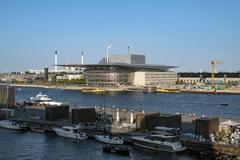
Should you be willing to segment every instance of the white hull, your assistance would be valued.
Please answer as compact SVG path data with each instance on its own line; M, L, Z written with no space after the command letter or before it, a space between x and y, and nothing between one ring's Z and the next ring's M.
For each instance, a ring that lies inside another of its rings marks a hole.
M63 130L60 128L53 128L53 129L56 133L58 135L64 137L76 139L78 140L82 140L87 139L87 135L86 137L85 132L84 134L78 133L72 133L68 131Z
M180 142L170 142L154 140L145 139L144 137L132 137L133 140L133 144L140 147L147 149L149 149L157 151L175 152L180 152L186 149L186 148L182 146Z
M110 137L109 135L103 136L105 135L95 135L95 139L101 142L109 144L115 144L120 145L124 143L125 142L121 139L117 137Z
M19 130L23 130L26 128L21 127L21 125L13 121L5 120L1 120L0 123L0 127L10 129Z
M59 106L63 104L62 102L53 101L53 100L46 95L40 93L35 96L37 97L31 97L30 100L31 103L35 103L43 105L55 105Z

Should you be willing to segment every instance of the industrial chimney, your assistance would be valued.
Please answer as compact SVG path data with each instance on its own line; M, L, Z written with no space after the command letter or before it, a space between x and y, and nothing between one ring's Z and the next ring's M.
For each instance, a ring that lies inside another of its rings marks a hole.
M133 116L134 111L132 109L130 112L130 124L133 124L134 120L134 114Z
M109 50L111 49L112 45L108 45L110 46L107 46L107 50L106 63L109 63Z
M82 50L81 57L81 63L83 66L83 52Z
M57 72L57 68L58 70L57 66L57 62L58 64L57 60L58 62L57 57L57 51L55 51L55 72Z
M116 116L116 122L120 122L119 111L119 109L117 109Z

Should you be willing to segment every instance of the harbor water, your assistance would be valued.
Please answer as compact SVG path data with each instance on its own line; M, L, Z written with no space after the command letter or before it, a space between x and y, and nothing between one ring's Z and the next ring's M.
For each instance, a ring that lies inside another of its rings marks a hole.
M153 93L131 92L111 92L104 94L82 93L76 90L51 89L37 88L23 88L16 90L16 98L18 102L26 101L30 97L35 96L40 92L47 95L55 100L59 101L68 102L74 106L102 106L105 104L103 102L105 98L105 103L106 107L112 107L125 109L129 109L149 111L167 113L178 113L189 114L194 113L200 116L204 115L207 116L217 116L229 118L236 118L240 117L240 95L209 94L178 93L165 94L161 93ZM222 104L229 104L227 105L220 105Z
M206 115L226 117L234 117L238 118L240 114L240 95L222 95L200 94L190 94L186 93L174 94L160 94L154 93L150 94L138 92L125 92L101 94L90 94L82 93L79 91L56 89L30 88L22 88L16 90L16 98L18 102L22 102L26 100L30 97L34 96L40 92L47 95L55 100L67 102L74 106L103 106L103 100L105 95L106 106L110 107L150 111L155 111L165 113L186 113L184 114L194 113L197 115ZM28 159L41 160L49 159L54 160L58 160L62 159L67 160L83 159L90 160L126 160L130 159L145 160L151 159L166 160L190 160L201 159L200 157L187 153L177 154L162 152L157 153L130 146L131 150L130 157L125 157L112 154L107 154L102 152L102 147L105 145L92 139L88 139L82 142L77 142L71 139L58 136L53 133L36 133L29 131L17 131L0 128L0 160L24 160ZM227 106L222 106L221 103L227 103Z
M161 152L155 153L147 150L143 150L136 148L132 148L131 152L129 157L126 157L114 154L104 153L102 151L102 147L105 145L92 139L88 139L82 142L77 142L71 139L58 136L52 133L45 133L45 134L28 131L19 131L3 129L0 128L0 159L3 160L66 160L136 160L149 160L155 159L170 160L176 160L174 159L183 160L193 160L197 158L184 154L179 156L175 154L165 152Z

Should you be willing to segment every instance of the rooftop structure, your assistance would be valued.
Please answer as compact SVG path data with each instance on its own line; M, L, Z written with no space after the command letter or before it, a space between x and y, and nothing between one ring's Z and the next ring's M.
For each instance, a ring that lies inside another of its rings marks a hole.
M116 63L104 63L100 64L71 64L57 65L59 66L66 67L81 68L85 68L85 70L119 70L123 70L140 71L169 71L169 69L178 67L176 66L171 66L161 65L157 65L139 64L134 64Z
M125 55L109 55L109 59L108 62L107 61L105 57L102 59L101 59L99 63L101 64L106 63L119 63L132 64L145 64L145 55L144 55L129 54Z

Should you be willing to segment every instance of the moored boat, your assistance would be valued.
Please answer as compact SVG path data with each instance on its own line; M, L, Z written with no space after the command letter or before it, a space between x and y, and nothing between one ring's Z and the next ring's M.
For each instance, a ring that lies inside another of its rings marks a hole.
M100 88L85 88L87 89L82 89L82 92L85 93L103 93L106 91L104 89Z
M36 104L49 105L55 105L59 106L63 104L62 102L53 101L52 99L47 96L49 95L43 94L40 92L40 93L35 96L36 97L31 97L30 99L30 103Z
M30 130L34 132L40 133L44 133L45 131L43 128L35 126L31 126L33 127L30 127Z
M9 129L22 130L28 129L28 125L17 123L19 122L8 120L1 120L0 123L0 127Z
M175 152L179 152L185 150L186 148L182 146L181 142L178 140L177 136L169 136L157 134L152 134L154 135L146 136L140 136L132 137L133 143L135 145L140 147L157 151Z
M174 128L164 127L156 126L152 132L154 134L159 134L167 136L174 136L179 135L180 131L180 128Z
M179 93L182 91L175 89L157 89L157 92L160 93Z
M57 135L61 136L75 139L80 140L88 139L87 138L87 137L85 133L80 131L79 132L79 128L70 126L64 126L61 128L53 128L53 129L56 133Z
M122 146L112 145L107 145L103 147L103 152L108 153L114 153L125 156L129 156L130 148Z
M95 135L95 139L103 143L111 144L120 145L124 143L123 139L116 136L104 135Z

